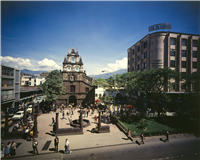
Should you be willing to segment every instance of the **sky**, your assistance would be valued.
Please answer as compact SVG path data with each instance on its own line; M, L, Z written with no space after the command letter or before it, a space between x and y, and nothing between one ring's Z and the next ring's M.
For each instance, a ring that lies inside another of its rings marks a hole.
M68 49L73 47L78 50L79 54L82 58L84 71L86 70L87 75L94 75L101 74L103 69L109 72L121 69L127 69L127 49L144 37L148 34L148 26L160 23L171 23L172 27L170 31L200 35L200 2L198 1L136 1L83 1L24 1L1 1L1 63L8 66L14 67L21 70L27 69L35 71L48 71L56 69L62 70L62 65L64 58L68 53Z

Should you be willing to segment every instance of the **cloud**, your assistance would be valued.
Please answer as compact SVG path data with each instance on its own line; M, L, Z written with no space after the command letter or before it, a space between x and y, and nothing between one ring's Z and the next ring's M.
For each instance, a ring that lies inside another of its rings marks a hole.
M57 69L59 70L63 67L60 67L60 66L56 64L56 62L50 59L50 60L46 58L45 58L41 61L37 62L39 67L42 68L48 68L48 70L50 70Z
M4 65L13 67L19 69L26 69L24 68L29 69L33 69L34 65L31 63L29 59L24 59L17 57L19 58L15 58L8 56L2 57L1 55L1 63Z
M61 68L58 64L57 65L55 61L47 59L48 58L45 58L41 61L36 61L28 59L19 58L18 56L18 58L14 58L9 56L4 56L6 57L1 56L1 63L4 65L16 68L21 70L26 69L34 71L42 70L43 71L47 71L56 69L60 70L62 67Z
M116 60L115 63L108 63L106 67L102 67L96 68L95 72L92 73L96 73L93 75L102 74L102 71L111 72L112 72L122 69L127 69L127 57L124 57L124 58L120 60ZM93 68L94 70L94 67Z

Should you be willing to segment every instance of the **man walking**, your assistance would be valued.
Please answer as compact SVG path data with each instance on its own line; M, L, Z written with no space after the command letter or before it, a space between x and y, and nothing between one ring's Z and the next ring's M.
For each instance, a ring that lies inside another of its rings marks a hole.
M61 119L64 119L65 114L63 110L62 116L63 114L63 118Z
M166 137L165 142L168 141L169 143L169 132L170 131L166 130Z
M69 150L69 143L68 139L66 139L65 144L65 154L66 156L66 151L68 151L69 153L73 152Z
M59 138L56 136L54 140L55 151L58 152L58 148Z
M143 134L142 132L140 136L141 138L141 142L139 142L144 144L144 139L146 139Z
M52 126L55 122L54 117L52 117L52 122L50 126Z
M38 143L37 140L33 139L32 148L33 146L33 155L35 155L35 151L37 151L37 155L39 155L37 147Z

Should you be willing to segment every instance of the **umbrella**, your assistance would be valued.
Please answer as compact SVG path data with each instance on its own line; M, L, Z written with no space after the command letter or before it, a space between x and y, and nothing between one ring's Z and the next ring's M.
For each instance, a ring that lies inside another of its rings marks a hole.
M101 100L100 99L96 99L95 102L100 102Z

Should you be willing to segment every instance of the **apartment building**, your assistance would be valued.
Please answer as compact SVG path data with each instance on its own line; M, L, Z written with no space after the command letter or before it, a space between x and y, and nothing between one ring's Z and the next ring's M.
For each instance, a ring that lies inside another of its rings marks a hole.
M37 86L41 85L45 82L45 78L34 76L36 77L31 77L30 76L28 85L31 86Z
M128 72L134 71L138 72L160 68L169 67L173 70L180 72L184 75L192 74L194 72L199 72L200 66L200 35L189 34L173 32L156 32L149 34L144 37L136 43L130 47L127 51L128 57ZM169 92L175 92L173 91L184 92L192 88L192 86L186 86L184 81L178 81L178 82L174 80L173 87Z
M3 65L1 65L1 109L4 110L12 105L13 103L21 101L20 100L20 70L16 69L15 68Z

